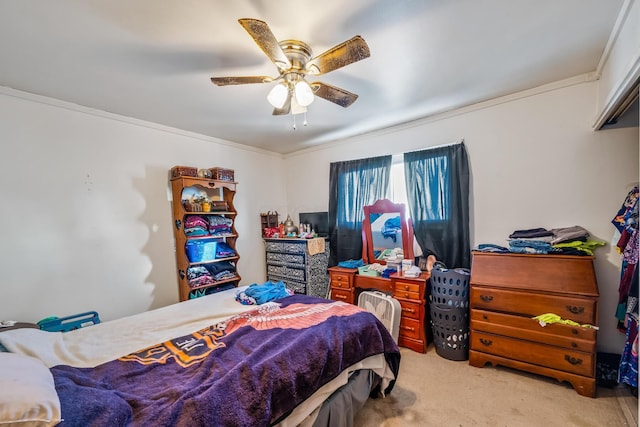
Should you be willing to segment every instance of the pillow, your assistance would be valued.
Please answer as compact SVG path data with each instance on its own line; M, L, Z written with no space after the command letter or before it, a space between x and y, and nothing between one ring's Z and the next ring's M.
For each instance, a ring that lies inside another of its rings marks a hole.
M38 359L13 353L2 352L0 358L0 426L13 425L22 427L33 426L52 426L58 424L61 420L61 411L60 402L55 387L53 376L47 367Z

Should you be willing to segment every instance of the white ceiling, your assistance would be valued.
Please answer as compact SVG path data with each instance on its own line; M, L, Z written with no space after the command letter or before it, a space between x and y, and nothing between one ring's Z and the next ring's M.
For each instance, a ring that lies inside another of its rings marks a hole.
M424 117L496 97L595 71L624 0L241 0L0 0L0 85L6 87L280 153L288 153L338 139ZM293 116L274 116L266 97L273 83L218 87L212 84L209 77L266 75L277 76L276 68L237 21L240 17L266 20L277 39L299 39L311 45L316 55L355 35L361 35L370 47L371 57L319 77L322 81L358 94L358 100L347 109L319 98L309 106L306 128L297 115L297 130L292 130Z

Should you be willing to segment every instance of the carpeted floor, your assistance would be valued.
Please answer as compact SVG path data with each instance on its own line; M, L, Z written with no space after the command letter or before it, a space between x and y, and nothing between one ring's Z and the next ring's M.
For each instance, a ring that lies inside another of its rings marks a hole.
M551 379L507 368L488 366L481 368L471 367L467 361L452 361L439 356L431 344L426 354L420 354L401 347L402 357L400 371L394 390L385 398L369 399L356 417L355 427L466 426L551 427L557 426L606 427L638 426L638 400L627 387L622 386L612 389L598 387L596 399L579 396L570 385Z

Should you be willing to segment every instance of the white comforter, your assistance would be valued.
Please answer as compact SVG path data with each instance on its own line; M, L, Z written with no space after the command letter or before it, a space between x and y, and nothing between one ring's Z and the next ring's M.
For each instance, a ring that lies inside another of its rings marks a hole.
M63 364L78 367L92 367L170 339L188 334L227 319L232 316L255 308L255 306L241 304L235 301L235 293L244 288L237 288L190 300L131 316L106 322L64 333L58 332L48 332L36 329L16 329L0 333L0 343L10 351L16 353L34 357L42 360L47 367Z

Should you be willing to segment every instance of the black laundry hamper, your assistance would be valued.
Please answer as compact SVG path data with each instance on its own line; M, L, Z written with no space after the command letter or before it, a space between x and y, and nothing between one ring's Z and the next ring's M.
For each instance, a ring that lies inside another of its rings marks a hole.
M447 359L459 361L468 359L469 343L469 289L470 271L466 269L435 269L431 271L429 300L430 304L430 312L434 346L438 355Z

